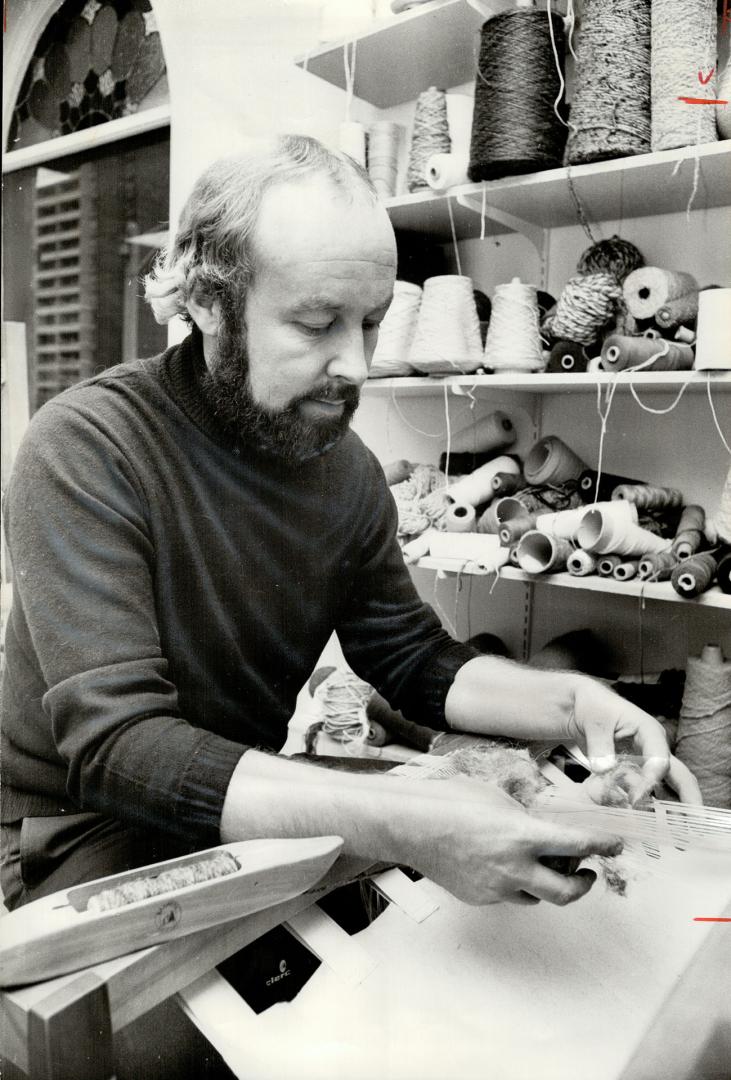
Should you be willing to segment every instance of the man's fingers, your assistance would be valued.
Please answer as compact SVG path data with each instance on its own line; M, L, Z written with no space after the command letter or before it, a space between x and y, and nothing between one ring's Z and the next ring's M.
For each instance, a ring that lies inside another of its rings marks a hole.
M534 906L540 902L540 899L525 892L521 891L512 894L507 897L505 901L516 905L529 906Z
M596 726L592 724L587 724L584 731L586 746L586 752L593 772L598 773L605 772L614 767L616 763L616 756L613 729L603 726Z
M559 906L564 906L581 898L587 893L596 879L596 874L588 869L580 870L575 874L568 876L554 872L541 864L537 863L526 891L531 895Z
M547 830L537 840L534 846L535 853L539 856L574 856L582 859L594 854L613 857L622 851L623 843L620 837L597 831L568 828L554 829L547 825Z
M676 757L671 757L666 781L678 795L682 802L699 805L703 805L703 797L698 783L692 772L680 761Z

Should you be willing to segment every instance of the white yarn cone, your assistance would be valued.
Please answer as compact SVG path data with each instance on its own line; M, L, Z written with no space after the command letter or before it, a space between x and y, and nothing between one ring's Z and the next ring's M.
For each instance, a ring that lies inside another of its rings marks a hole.
M445 526L445 531L453 533L459 533L476 531L476 514L474 506L463 503L455 503L447 509L444 520Z
M468 95L452 92L448 92L446 96L447 115L452 154L458 156L469 158L474 106L474 97Z
M430 278L425 281L423 295L414 337L409 355L409 361L416 370L428 374L444 374L467 373L476 371L482 365L482 351L479 321L473 293L473 283L469 277L458 275L444 275Z
M494 490L492 486L492 480L497 473L501 472L518 475L520 471L520 467L514 459L506 456L501 456L489 462L457 481L447 489L447 495L456 503L461 503L476 506L491 501L494 496Z
M629 502L618 501L598 503L590 507L585 506L563 511L538 515L535 524L536 529L551 535L567 539L574 539L585 514L590 509L600 509L613 520L619 522L636 523L638 519L636 506ZM618 512L617 507L621 508Z
M597 560L592 554L582 549L577 549L572 552L567 561L567 570L573 576L586 576L595 573L597 568Z
M415 330L422 297L422 289L417 285L402 281L395 281L393 300L380 326L378 339L369 374L371 378L403 375L411 373L415 370L408 361L408 355Z
M521 282L516 276L511 282L497 286L492 301L492 308L485 346L484 365L494 371L536 372L545 370L546 362L543 355L539 324L539 315L535 287Z
M577 532L576 539L582 548L596 554L613 554L623 556L640 556L667 550L671 547L671 541L664 539L632 522L617 518L614 514L598 509L591 509L585 513Z
M458 453L471 453L476 454L506 448L515 444L517 433L509 416L500 410L496 410L455 433L452 438L451 445L451 452Z
M565 569L569 557L572 551L570 543L566 540L547 535L537 530L530 530L519 539L517 550L517 558L519 566L528 573L556 572Z

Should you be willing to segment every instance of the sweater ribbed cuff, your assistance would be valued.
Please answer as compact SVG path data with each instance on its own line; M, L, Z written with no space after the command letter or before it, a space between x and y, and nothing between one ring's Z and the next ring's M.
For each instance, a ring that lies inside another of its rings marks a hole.
M240 759L249 747L226 739L211 733L204 733L181 779L175 809L178 829L187 833L194 832L197 838L203 841L204 846L220 845L220 821L224 800L233 773Z
M447 694L460 668L471 659L482 655L478 650L467 644L452 642L443 649L430 657L412 681L413 689L409 694L408 700L402 703L402 710L407 718L417 723L442 731L450 731L444 712Z

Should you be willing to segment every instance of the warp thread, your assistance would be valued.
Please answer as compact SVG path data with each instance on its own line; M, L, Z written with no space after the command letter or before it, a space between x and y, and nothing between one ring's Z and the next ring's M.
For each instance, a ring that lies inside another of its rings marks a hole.
M698 282L692 274L681 271L675 271L653 266L643 266L631 272L626 278L622 287L623 298L628 311L636 319L656 318L659 311L678 299L690 296L695 298L695 305L697 309Z
M597 569L597 558L590 553L581 549L577 549L572 552L567 561L567 570L573 576L586 576L595 573Z
M698 551L704 541L705 513L704 509L698 505L688 505L683 508L671 549L678 559L685 559Z
M345 744L356 744L360 746L369 741L370 723L367 713L367 705L372 693L372 686L351 672L336 669L319 684L314 692L313 697L319 704L322 717L321 730L335 741Z
M719 646L705 646L699 658L689 656L686 669L686 679L676 738L675 755L696 775L706 805L731 809L731 663L725 662Z
M575 84L569 122L570 132L566 149L566 163L577 164L649 152L651 140L650 101L650 0L586 0L578 39Z
M555 309L543 319L542 331L554 338L565 339L589 346L599 337L602 330L613 320L622 291L611 273L596 272L572 277L564 286L558 299Z
M422 298L422 290L418 285L408 282L397 280L394 285L393 298L379 329L378 339L369 372L370 378L404 375L415 371L407 359L415 330Z
M566 135L564 125L555 105L562 96L565 41L563 22L559 16L551 12L520 8L496 15L483 24L475 87L475 96L468 175L471 181L487 180L555 167L561 164Z
M617 334L611 334L604 341L601 354L603 368L608 371L622 371L641 366L646 371L660 371L689 370L693 367L694 357L693 349L688 345L680 342L660 341L645 337L633 337Z
M587 465L557 436L547 436L537 442L530 451L524 462L524 475L530 485L555 484L578 479Z
M665 510L682 506L683 496L679 489L659 487L646 484L625 484L618 485L613 491L611 498L615 500L625 500L633 503L638 510Z
M645 265L644 256L634 244L625 240L615 234L608 239L599 241L593 244L583 252L577 265L577 269L581 274L604 273L611 274L620 286L631 272Z
M540 337L539 314L535 286L521 282L516 276L511 282L498 285L494 293L484 352L484 366L493 371L513 371L530 373L544 370L545 365Z
M710 73L716 65L716 0L677 0L671 5L665 0L652 0L651 34L652 150L658 151L717 140L715 109L685 102L679 99L698 96L698 72ZM702 95L715 98L715 80L712 75Z
M645 483L642 481L604 472L600 474L595 470L586 468L579 477L578 490L579 496L584 503L597 502L602 502L610 500L613 492L618 486L626 484L635 485Z
M638 572L639 578L644 580L651 579L655 581L664 581L669 579L679 560L675 552L671 550L663 552L653 553L645 556L639 561Z
M577 373L586 371L590 359L584 345L570 340L561 340L552 347L546 369L547 373Z
M412 192L421 188L427 188L426 169L428 159L435 154L449 153L451 148L445 91L435 87L431 87L419 94L416 104L407 174L407 188Z

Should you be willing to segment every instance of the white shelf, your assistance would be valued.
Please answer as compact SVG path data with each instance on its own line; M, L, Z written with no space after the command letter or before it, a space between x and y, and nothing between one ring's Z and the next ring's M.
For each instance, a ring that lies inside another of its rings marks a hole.
M458 239L479 238L481 217L479 213L460 204L459 197L467 197L479 205L484 187L486 204L541 229L578 224L579 218L569 179L590 220L624 219L685 211L691 196L697 159L699 171L698 188L692 205L694 210L731 204L731 139L718 142L576 166L566 167L481 183L457 186L442 194L424 191L394 197L386 201L394 227L402 231L425 233L444 242L451 239L449 208L450 201ZM509 232L504 226L486 220L486 235Z
M657 582L635 581L621 582L596 575L579 577L564 573L531 575L517 568L507 566L500 569L499 576L503 580L581 590L587 592L610 594L626 597L679 603L731 611L731 595L723 593L718 586L714 586L708 591L693 599L687 599L678 595L669 582ZM420 568L451 573L476 574L480 576L491 576L461 560L426 557L419 560L415 565Z
M400 396L425 396L442 393L445 385L457 394L485 390L500 390L547 394L559 392L572 392L595 393L597 386L608 387L616 382L618 391L628 391L631 384L638 391L649 392L676 393L683 384L688 383L688 391L705 391L710 380L711 392L731 390L731 371L667 372L627 372L591 374L584 373L570 374L559 373L427 376L405 376L369 379L363 387L367 392L390 394L397 391Z

